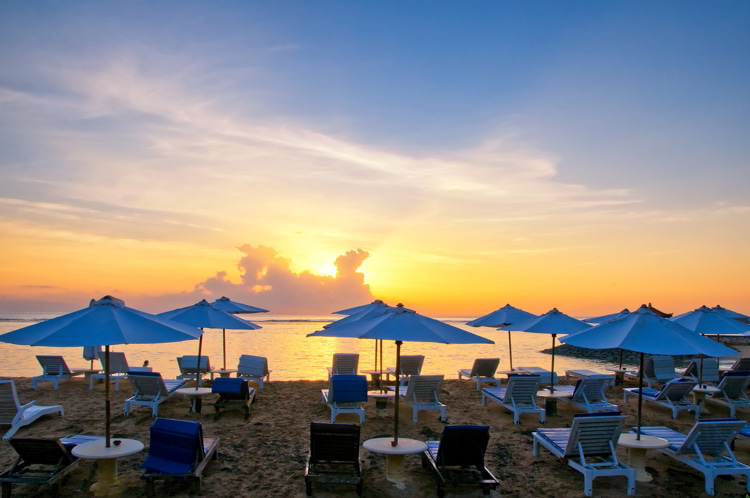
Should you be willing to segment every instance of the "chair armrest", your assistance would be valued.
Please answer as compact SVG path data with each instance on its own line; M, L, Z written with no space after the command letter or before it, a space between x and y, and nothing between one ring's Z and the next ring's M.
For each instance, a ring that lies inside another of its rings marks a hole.
M32 401L19 407L19 414L23 412L27 409L36 404L36 400L34 400Z

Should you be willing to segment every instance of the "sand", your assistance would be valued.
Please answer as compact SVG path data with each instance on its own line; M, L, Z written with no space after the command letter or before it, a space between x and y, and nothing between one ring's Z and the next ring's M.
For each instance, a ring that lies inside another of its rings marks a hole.
M308 451L310 421L330 421L329 409L319 402L319 393L326 383L322 381L271 381L258 394L247 422L240 411L230 411L214 422L212 403L205 402L202 414L188 413L188 401L177 395L161 405L161 416L202 422L206 437L220 437L218 460L208 463L203 482L203 495L220 497L305 496L304 469ZM522 416L520 425L512 425L512 414L495 403L482 407L474 382L447 380L440 398L447 406L448 424L477 423L491 426L491 438L486 456L486 465L502 482L492 496L582 496L583 476L545 450L535 459L531 453L532 430L540 426L538 416L527 414ZM104 389L101 383L91 392L82 379L64 382L59 390L53 390L49 382L32 391L30 379L15 378L22 404L35 399L39 405L63 404L65 416L47 416L18 431L17 437L58 437L75 434L104 434ZM385 480L385 458L362 449L360 455L363 462L365 496L435 496L435 479L429 469L422 469L419 455L406 456L406 489L402 490ZM704 493L703 475L655 451L649 454L648 469L654 477L652 483L637 483L637 496L698 496ZM123 416L123 401L133 393L129 383L123 382L121 391L112 391L112 431L115 436L133 438L148 444L151 413L146 407L136 407L129 417ZM445 424L439 421L437 411L421 412L419 423L412 423L409 406L401 405L400 436L424 440L438 439ZM119 472L123 485L123 496L146 496L140 477L145 451L119 461ZM72 473L60 489L61 496L86 496L96 476L96 465L86 460ZM693 415L683 411L678 420L672 420L668 409L644 404L644 425L664 425L687 433L694 422ZM391 436L393 431L393 405L389 404L387 418L377 418L374 401L368 401L366 422L362 425L362 441L375 437ZM607 477L594 480L594 496L626 496L626 485L623 477ZM745 496L746 479L739 477L717 478L717 494L725 496ZM156 496L189 496L191 487L185 482L170 480L157 483ZM314 497L357 496L352 485L314 485ZM622 386L610 389L610 401L616 402L627 416L627 430L635 423L637 404L633 399L626 406L622 400ZM569 427L573 415L580 412L561 402L558 416L548 418L547 427ZM15 496L51 496L50 487L14 486ZM2 441L0 468L8 468L15 459L15 453L6 441ZM478 488L447 488L446 496L483 496ZM750 441L738 440L736 451L739 460L750 464ZM717 405L708 405L709 417L726 416L725 410ZM356 421L355 417L341 415L338 422ZM618 449L618 457L627 462L625 450Z

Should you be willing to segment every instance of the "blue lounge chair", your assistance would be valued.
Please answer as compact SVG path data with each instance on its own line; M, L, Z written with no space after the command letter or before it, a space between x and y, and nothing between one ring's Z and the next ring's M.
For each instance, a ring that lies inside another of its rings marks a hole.
M572 405L585 410L589 413L605 411L619 411L617 405L609 403L606 394L608 387L612 384L614 379L612 375L592 375L585 378L578 380L575 386L562 385L555 387L555 391L568 392L571 394L571 398L561 398L561 401L571 403Z
M358 496L362 494L363 481L359 458L360 426L355 424L334 424L312 422L310 426L310 451L305 469L306 495L312 496L312 483L317 482L347 484L355 484Z
M665 454L703 473L705 478L705 491L712 496L715 492L715 478L720 475L744 475L747 479L747 490L750 494L750 467L737 461L731 449L731 445L734 439L745 426L745 422L734 418L725 419L710 419L698 420L687 435L665 427L641 427L641 433L665 439L669 442L669 446L661 451Z
M364 423L365 413L362 403L367 401L367 380L365 376L361 375L332 375L329 389L321 391L321 400L328 405L331 410L331 423L335 422L337 416L342 413L354 413L359 415L360 419L360 423Z
M694 387L697 386L697 382L689 381L682 379L676 379L665 384L661 390L646 388L643 389L643 400L647 402L656 404L670 408L672 411L672 418L677 419L680 410L694 411L696 420L700 417L700 406L689 401L687 396ZM639 388L628 388L623 390L624 400L627 403L630 396L638 397Z
M649 388L653 388L654 382L668 382L676 378L674 359L670 356L650 356L645 359L644 366L644 378ZM639 379L639 371L634 372L627 372L624 374L630 378Z
M444 427L440 441L426 441L427 449L422 455L423 466L430 465L437 476L437 493L439 497L443 498L445 485L449 482L456 485L461 484L479 485L482 489L484 494L488 494L500 484L494 476L485 466L484 458L489 440L489 427L477 425L452 425Z
M217 458L217 449L219 438L204 438L200 422L178 420L163 418L157 418L150 429L150 440L147 457L143 465L145 470L141 477L146 481L146 491L148 496L155 496L154 483L156 479L172 478L191 479L193 486L193 491L200 493L202 482L202 473L209 460Z
M214 419L218 420L220 416L220 412L222 408L229 409L242 409L245 413L245 419L249 419L249 408L251 403L255 400L256 387L249 387L247 381L242 378L217 378L212 384L212 393L218 393L221 397L214 403L215 413Z
M624 425L625 417L618 412L601 412L603 413L575 414L571 428L538 428L533 434L532 456L538 456L538 445L542 445L558 458L568 458L568 464L584 475L584 492L586 496L593 496L593 480L598 477L607 476L625 476L628 482L627 493L630 495L635 493L635 484L636 470L618 461L616 453L616 445ZM592 462L592 457L602 461Z
M268 369L268 363L267 358L258 356L246 355L242 355L239 360L236 373L237 377L243 377L258 382L261 390L264 388L264 379L266 382L270 381L270 376L271 370Z
M508 377L508 383L506 388L483 388L481 405L486 405L487 400L491 400L502 405L513 413L513 424L520 424L520 415L523 413L538 413L540 417L540 422L544 424L546 416L545 409L537 406L536 401L536 394L539 389L540 381L540 375L513 374Z
M159 406L170 397L179 389L186 386L187 382L184 380L164 380L159 372L128 372L128 373L128 378L135 390L135 394L124 402L124 415L129 415L132 405L139 405L152 407L152 417L158 417L159 413Z
M729 371L724 373L721 382L716 386L720 391L705 398L706 400L723 405L729 408L729 417L735 417L737 408L745 408L750 407L750 400L745 391L750 381L750 371Z

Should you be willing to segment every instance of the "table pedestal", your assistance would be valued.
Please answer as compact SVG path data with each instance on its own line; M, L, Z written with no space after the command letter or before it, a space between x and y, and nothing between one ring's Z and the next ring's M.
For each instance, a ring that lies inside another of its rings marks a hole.
M96 482L90 486L89 490L97 497L106 496L120 496L122 491L117 473L117 459L132 455L141 451L145 446L137 440L125 439L112 440L111 447L106 447L104 438L102 438L75 446L70 452L75 456L82 459L92 459L97 460L98 469Z
M557 415L557 399L555 398L546 398L545 401L545 412L547 416L553 416Z
M387 416L387 398L377 398L376 401L376 414L377 416L382 418Z
M646 454L649 449L662 449L668 447L668 442L666 439L645 435L641 435L641 439L637 441L635 432L634 433L621 434L617 444L627 448L629 457L628 461L628 465L636 470L636 481L641 482L651 482L653 478L646 470Z
M399 489L405 489L404 464L404 455L420 453L427 449L427 445L423 442L406 438L399 438L399 442L397 446L393 447L391 443L393 438L377 438L365 441L363 445L366 450L386 456L386 479L390 482L394 483Z
M614 372L615 376L615 385L622 385L624 382L624 375L627 370L623 369L608 369L608 371Z
M386 456L386 479L395 484L400 484L405 481L404 472L404 455L394 454Z
M110 496L119 495L121 492L120 485L120 481L117 474L117 459L102 459L97 462L98 468L98 481L90 486L89 490L96 496Z

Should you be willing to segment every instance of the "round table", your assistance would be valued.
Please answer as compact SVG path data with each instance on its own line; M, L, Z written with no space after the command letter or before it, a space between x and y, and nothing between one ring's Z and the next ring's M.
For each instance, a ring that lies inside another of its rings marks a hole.
M382 392L378 390L367 391L368 398L374 398L376 402L376 415L381 418L387 416L387 400L395 398L395 391L388 391Z
M550 391L546 389L544 389L537 392L536 396L545 399L545 411L547 416L557 415L557 400L564 398L572 398L572 393L568 391L562 391L558 390L554 391Z
M83 459L98 460L98 481L91 486L90 490L97 496L104 496L119 495L121 491L119 487L120 482L117 475L117 459L135 454L143 450L144 446L140 441L129 439L111 439L109 448L105 447L105 442L103 438L75 446L71 451L74 456Z
M219 369L214 371L214 373L218 373L221 377L230 377L232 373L234 373L238 371L235 369Z
M391 482L395 483L399 488L403 489L404 485L404 455L420 453L427 449L427 445L421 441L405 438L399 438L396 446L392 445L393 438L389 437L369 439L363 443L364 448L369 451L374 453L386 455L386 479Z
M706 394L713 394L721 391L718 388L704 384L692 389L693 402L698 405L703 409L703 402L705 398Z
M84 378L86 383L90 389L94 389L90 379L92 375L102 372L102 369L80 368L73 368L72 371L74 375L84 374Z
M628 433L626 434L621 434L617 444L628 449L629 456L628 465L636 470L636 480L639 482L648 482L652 481L652 476L645 470L646 452L651 449L661 449L666 448L670 443L665 439L641 434L640 440L636 439L636 433Z
M182 395L187 396L191 398L190 408L188 413L192 412L201 413L202 401L202 396L212 395L212 388L205 388L201 387L197 388L191 387L177 389L175 392Z
M615 373L615 385L622 385L624 382L624 375L627 371L626 369L615 368L611 368L606 370Z

